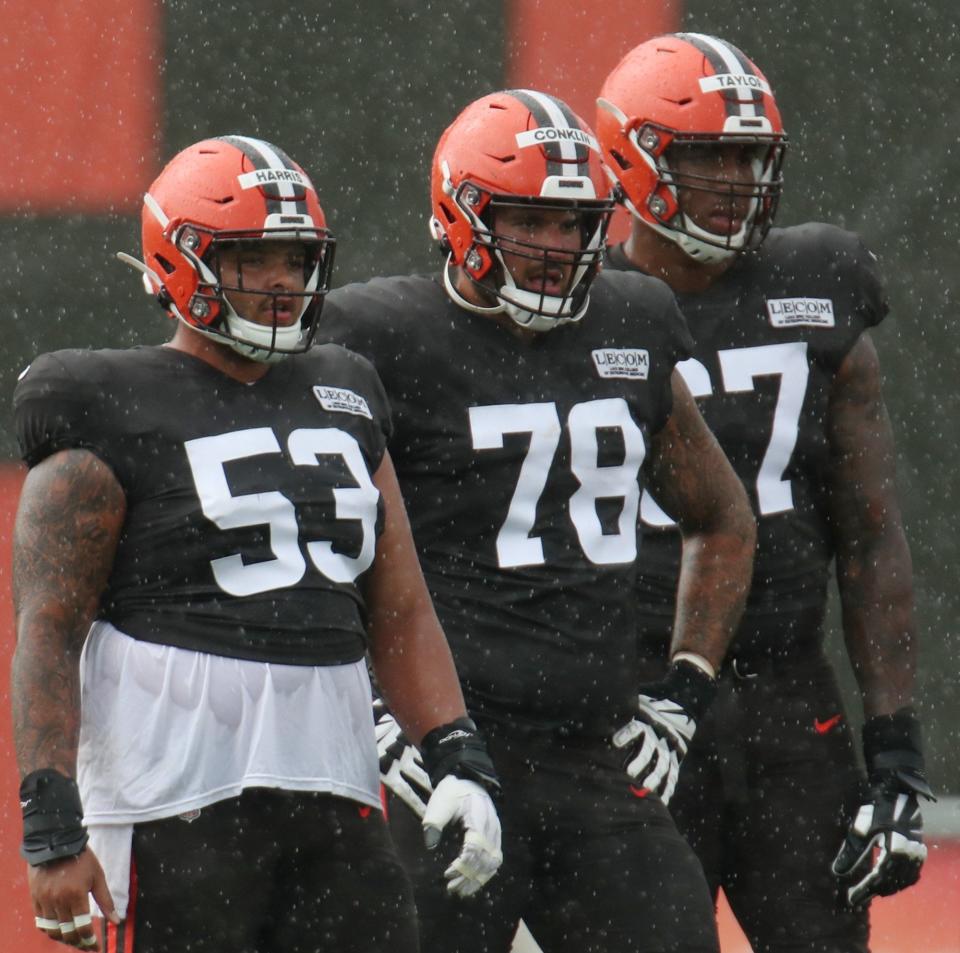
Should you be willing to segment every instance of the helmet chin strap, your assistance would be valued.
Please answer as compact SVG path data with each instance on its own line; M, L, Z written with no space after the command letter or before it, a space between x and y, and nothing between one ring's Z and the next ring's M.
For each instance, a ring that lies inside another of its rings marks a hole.
M274 341L273 328L247 321L234 314L225 316L228 333L200 326L185 319L176 306L171 304L170 309L177 319L191 330L233 350L245 358L260 363L277 363L290 355L290 350L298 345L302 337L299 321L289 327L277 328L277 335ZM279 350L270 347L272 342L276 345L284 345L288 350Z
M457 305L470 312L488 316L493 316L504 313L505 309L502 303L492 306L484 306L473 303L465 298L456 287L449 271L452 263L452 256L448 254L443 271L443 278L445 290L449 296Z

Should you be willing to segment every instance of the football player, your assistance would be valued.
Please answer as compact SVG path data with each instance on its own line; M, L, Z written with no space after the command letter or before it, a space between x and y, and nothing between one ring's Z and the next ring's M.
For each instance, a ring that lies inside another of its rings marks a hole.
M709 719L697 731L669 807L703 862L713 893L722 887L754 950L862 953L868 946L867 903L915 883L925 856L918 799L932 796L925 777L918 719L911 705L915 660L910 558L894 487L895 449L881 391L878 357L868 331L888 313L878 262L856 235L822 223L771 229L781 190L785 132L769 83L754 63L733 45L715 37L689 33L654 38L628 53L606 80L598 101L598 138L633 225L626 243L610 249L607 265L622 272L660 277L675 291L695 342L692 356L678 368L747 489L758 523L758 547L752 589ZM673 594L681 571L681 537L670 506L654 489L641 503L645 556L638 575L639 647L648 671L661 670L669 648ZM823 645L827 581L835 559L846 646L864 701L863 751L869 778L861 784L851 732Z
M377 279L336 290L328 298L321 333L369 356L380 372L396 418L390 445L429 588L454 654L470 711L484 731L503 783L504 867L477 904L452 906L435 887L437 861L414 839L430 786L416 755L382 711L378 721L382 778L392 793L391 827L414 877L424 950L506 953L521 915L547 950L718 950L712 907L701 869L655 793L624 770L643 750L633 598L640 491L648 480L678 514L684 538L684 564L669 673L643 694L656 699L680 728L678 744L713 695L715 673L741 608L753 558L754 528L742 487L700 417L674 364L688 355L689 337L670 290L659 280L635 274L598 274L612 200L593 132L564 103L534 90L512 90L485 96L467 107L440 137L432 165L432 231L447 260L441 274Z
M433 787L422 823L429 839L453 821L459 846L446 876L448 892L468 896L494 874L500 861L499 824L490 796L499 786L482 741L465 710L452 659L425 588L388 453L391 419L382 385L368 362L334 344L310 349L335 246L311 180L280 149L256 138L229 136L197 143L172 159L143 199L143 262L124 256L142 271L149 289L178 324L165 347L46 353L22 375L15 394L15 418L27 474L15 527L14 583L18 636L12 692L30 890L38 929L69 946L148 953L185 950L417 951L413 896L382 817L366 654L392 710L418 748ZM88 891L105 916L103 939L94 935Z

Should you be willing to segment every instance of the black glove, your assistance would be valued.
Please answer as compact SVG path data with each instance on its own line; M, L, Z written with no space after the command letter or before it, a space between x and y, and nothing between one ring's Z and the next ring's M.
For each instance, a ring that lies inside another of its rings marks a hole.
M935 800L925 776L919 725L912 708L902 708L893 714L869 718L863 726L863 750L868 773L869 793L860 808L832 865L833 874L839 879L844 900L851 908L867 904L873 897L893 894L913 884L918 880L928 851L922 841L922 820L917 796Z
M373 707L381 783L415 812L418 818L423 818L427 803L433 791L429 776L424 768L420 752L407 739L381 699L374 698Z
M638 698L638 714L613 734L612 743L615 748L626 750L625 768L628 775L648 790L659 795L664 804L668 803L676 786L680 765L695 732L697 723L710 705L717 691L716 679L686 659L673 662L661 682L642 686Z

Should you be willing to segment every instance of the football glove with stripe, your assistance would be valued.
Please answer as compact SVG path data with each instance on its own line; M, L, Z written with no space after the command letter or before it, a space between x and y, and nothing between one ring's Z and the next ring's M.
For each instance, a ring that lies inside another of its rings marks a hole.
M412 810L422 820L433 789L418 750L407 739L381 699L375 697L373 706L381 783Z
M642 687L638 697L638 712L630 721L615 732L612 738L613 747L626 752L625 769L629 777L668 804L676 786L680 765L695 732L697 723L710 704L716 692L716 680L692 662L681 660L672 663L665 678L660 682Z
M869 794L858 810L844 842L832 865L832 871L839 881L843 899L851 908L867 904L873 897L893 894L917 882L928 851L922 840L922 820L918 797L935 800L924 773L919 724L912 709L902 708L893 714L868 718L863 727L863 749L868 772Z

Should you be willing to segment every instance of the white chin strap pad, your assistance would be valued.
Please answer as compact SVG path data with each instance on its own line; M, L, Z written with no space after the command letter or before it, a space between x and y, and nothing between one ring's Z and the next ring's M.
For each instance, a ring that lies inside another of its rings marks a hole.
M275 333L273 326L262 325L242 319L234 312L226 315L226 323L232 339L227 342L231 348L249 359L265 363L272 363L283 359L299 346L302 336L300 322L284 327L277 327Z
M548 331L567 323L573 323L579 321L587 310L588 296L576 314L571 313L571 299L544 295L505 284L499 291L504 311L515 323L527 329L539 332Z

